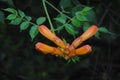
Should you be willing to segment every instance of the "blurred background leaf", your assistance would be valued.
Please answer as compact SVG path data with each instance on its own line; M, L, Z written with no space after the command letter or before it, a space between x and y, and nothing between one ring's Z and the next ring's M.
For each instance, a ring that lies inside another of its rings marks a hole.
M8 4L9 6L14 7L15 6L13 0L1 0L1 2L4 2Z

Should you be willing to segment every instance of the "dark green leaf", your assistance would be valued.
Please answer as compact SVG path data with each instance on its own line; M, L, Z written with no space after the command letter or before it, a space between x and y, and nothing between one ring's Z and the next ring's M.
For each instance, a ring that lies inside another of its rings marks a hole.
M85 9L84 7L82 11L87 11L87 12L91 10L93 8L89 7L85 7Z
M14 5L13 0L0 0L0 1L4 2L13 7L14 7Z
M79 0L78 0L71 1L74 3L72 4L79 5L81 4Z
M83 22L79 21L76 17L72 19L72 24L77 27L81 27L82 23Z
M61 6L61 11L64 13L69 13L71 12L67 11Z
M68 63L72 62L75 63L79 61L80 61L80 57L76 56L75 57L71 57L73 58L68 59Z
M25 16L25 18L29 21L31 21L33 19L29 16Z
M104 27L100 27L99 29L99 33L100 32L111 34L111 33L108 29Z
M38 26L32 26L29 33L32 40L33 40L38 33Z
M68 42L63 38L64 39L62 39L65 44Z
M63 29L63 27L59 26L58 25L56 30L59 31Z
M23 11L19 10L18 11L19 15L22 17L26 16L25 15L25 13Z
M17 13L17 11L15 9L11 8L7 8L3 10L11 13Z
M77 16L80 15L84 16L88 14L88 12L86 11L78 11L74 14Z
M80 11L76 12L76 16L81 15L79 16L84 16L88 14L88 12L93 8L90 7L86 7L84 8Z
M76 56L72 58L72 61L75 63L79 61L79 57L77 56Z
M74 36L76 33L73 27L74 26L69 25L71 24L66 24L65 27L66 31L70 34Z
M92 23L97 24L96 14L95 14L94 10L90 10L86 16L89 22L94 22Z
M88 13L92 8L90 7L87 7L83 8L83 9L80 14L83 15L87 15Z
M15 19L17 16L16 14L9 14L6 19L11 20Z
M84 23L83 27L83 31L86 31L90 26L90 24L88 23Z
M21 23L20 26L20 30L26 30L29 26L29 22L26 21L26 22Z
M76 18L80 21L88 21L87 17L83 15L77 15Z
M60 0L60 2L59 6L64 8L64 9L70 6L71 2L71 0Z
M55 18L53 19L63 24L65 23L67 19L66 17L67 16L63 14L59 14L57 18Z
M46 18L44 17L39 17L36 21L37 24L40 25L46 21Z
M13 25L18 25L22 22L22 18L16 18L14 19L9 23Z
M100 39L100 33L98 31L95 35L96 38L99 39Z
M75 12L81 11L83 9L84 5L80 4L78 6L77 4L74 8L73 6L72 12L71 10L73 16L77 13Z
M93 24L97 23L97 21L95 13L92 9L92 8L87 9L89 8L85 8L81 11L76 12L76 14L75 14L78 20L83 21L87 21L95 23Z

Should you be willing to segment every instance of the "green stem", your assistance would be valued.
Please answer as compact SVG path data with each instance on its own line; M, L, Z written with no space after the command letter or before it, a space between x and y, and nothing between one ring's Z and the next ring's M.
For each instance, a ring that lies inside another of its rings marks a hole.
M46 0L46 3L49 5L58 12L58 13L63 14L69 19L70 19L72 18L68 16L58 9L49 2Z
M50 17L48 13L47 6L46 8L45 0L42 0L43 6L47 17L51 28L51 31L55 34L53 25L51 21Z
M21 19L23 20L21 21L25 21L29 22L29 24L38 26L40 26L36 24L27 20L26 18ZM18 16L18 18L22 18L21 16Z
M22 20L29 22L29 24L38 26L40 26L36 24L25 19Z

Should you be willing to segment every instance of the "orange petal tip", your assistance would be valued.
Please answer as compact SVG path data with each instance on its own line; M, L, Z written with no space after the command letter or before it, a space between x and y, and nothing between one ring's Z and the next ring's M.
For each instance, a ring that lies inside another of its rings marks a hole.
M61 56L63 52L57 48L55 47L50 46L46 44L39 42L37 44L36 42L35 49L37 50L44 53L45 54L51 53L52 54Z
M93 50L92 49L90 45L86 45L77 49L76 50L76 54L79 55L84 55L89 53Z

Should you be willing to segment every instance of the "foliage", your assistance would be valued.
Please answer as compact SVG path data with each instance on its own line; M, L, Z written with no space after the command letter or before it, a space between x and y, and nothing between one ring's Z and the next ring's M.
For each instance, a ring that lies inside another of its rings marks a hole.
M70 13L68 14L71 15L72 15L72 17L72 18L69 16L65 13L61 11L60 12L56 18L53 19L56 21L57 29L53 29L53 31L59 31L63 29L65 26L65 29L68 33L69 34L73 36L74 37L81 31L78 31L80 27L82 27L84 31L91 25L93 24L97 24L97 23L96 19L97 20L95 16L96 16L94 10L93 12L93 8L86 6L84 7L79 11L80 10L76 11L73 10L75 9L75 10L79 8L78 7L74 6L76 7L72 7L71 10L66 11ZM25 30L31 25L33 25L31 26L36 28L30 28L32 29L29 32L30 35L33 40L37 34L38 33L36 25L37 26L38 26L42 24L46 21L46 18L45 17L41 17L37 18L36 23L30 22L32 19L30 16L26 16L24 12L20 10L18 10L18 11L12 8L7 8L3 10L6 11L10 13L12 13L8 15L6 19L10 20L10 24L15 25L20 25L20 30L23 31L21 30ZM99 32L107 33L109 34L113 34L104 27L102 27L98 30L100 31L97 33L100 34L96 36L97 38L99 37L100 39L99 35L101 34ZM63 7L65 3L66 5L65 1L62 2L62 0L60 3L61 8L62 7L64 8L64 10L68 7L64 7L66 8ZM64 4L62 6L61 4L62 3ZM73 12L74 11L74 12L73 16L72 14ZM48 3L50 4L49 1ZM53 6L52 3L51 5Z
M7 8L3 10L6 11L10 13L12 13L8 15L6 19L10 20L10 24L15 25L20 25L20 29L21 31L24 30L28 29L28 28L31 24L32 26L29 32L31 39L34 39L37 34L38 34L38 30L37 30L39 25L40 25L45 22L46 18L44 17L40 17L36 20L36 24L35 24L31 22L29 22L33 19L29 16L26 16L24 12L20 10L18 10L18 11L12 8Z

